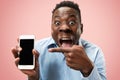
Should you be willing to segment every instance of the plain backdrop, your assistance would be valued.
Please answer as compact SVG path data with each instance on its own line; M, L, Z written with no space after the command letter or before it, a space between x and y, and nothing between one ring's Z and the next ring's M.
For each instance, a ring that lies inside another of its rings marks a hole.
M14 58L11 52L11 48L17 45L17 39L19 35L24 34L33 34L36 36L36 40L41 39L47 37L51 35L51 17L52 13L51 13L56 4L60 2L62 0L0 0L0 80L26 80L27 76L18 70L14 63ZM74 2L78 3L81 10L82 18L82 22L84 26L84 30L82 35L82 39L83 38L91 42L96 44L101 47L104 53L105 58L106 62L107 76L107 80L120 80L120 74L119 76L120 68L120 61L119 63L120 57L120 8L120 0L74 0Z

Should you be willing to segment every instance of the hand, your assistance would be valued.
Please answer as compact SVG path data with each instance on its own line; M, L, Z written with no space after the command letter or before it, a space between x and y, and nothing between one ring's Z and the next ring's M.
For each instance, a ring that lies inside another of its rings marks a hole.
M64 47L54 48L50 48L49 51L52 52L63 52L65 56L66 62L67 65L71 68L75 69L76 70L80 70L82 72L83 76L87 77L87 75L88 77L91 72L93 68L93 64L88 57L83 47L76 45L71 46L73 47L62 48Z
M39 80L39 64L38 59L39 55L37 51L33 49L33 55L35 55L35 68L32 70L21 70L24 74L28 75L28 79L31 80ZM20 59L18 56L18 51L19 53L22 49L18 46L16 48L12 48L12 50L11 50L15 58L15 63L17 67Z

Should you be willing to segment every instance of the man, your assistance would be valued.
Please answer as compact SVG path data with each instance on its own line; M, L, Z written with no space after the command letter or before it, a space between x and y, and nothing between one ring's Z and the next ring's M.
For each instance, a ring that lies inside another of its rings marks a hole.
M80 38L81 35L83 31L83 26L81 22L81 14L79 8L77 4L71 1L62 1L61 3L57 4L54 10L53 11L52 18L51 31L52 37L47 38L36 42L35 49L33 50L33 54L34 54L36 58L36 62L35 69L33 70L20 70L24 73L28 75L28 79L31 80L106 80L105 63L103 54L100 48L93 44ZM12 49L12 52L15 58L15 62L17 66L18 64L19 60L17 52L18 53L21 50L18 45L17 47Z

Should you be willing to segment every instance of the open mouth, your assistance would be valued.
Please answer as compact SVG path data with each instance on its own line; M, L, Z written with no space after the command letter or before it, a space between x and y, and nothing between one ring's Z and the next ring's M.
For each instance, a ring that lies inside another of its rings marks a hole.
M62 47L72 47L73 45L73 39L69 38L61 38L59 41Z

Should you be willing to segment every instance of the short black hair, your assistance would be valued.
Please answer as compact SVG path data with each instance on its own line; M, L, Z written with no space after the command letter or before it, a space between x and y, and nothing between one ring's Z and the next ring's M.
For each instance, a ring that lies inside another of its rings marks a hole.
M78 14L80 18L80 22L81 20L81 13L79 7L79 5L78 4L73 2L74 1L64 1L60 2L58 5L57 3L55 7L52 12L52 13L56 12L54 11L61 7L69 7L74 9L78 11Z

